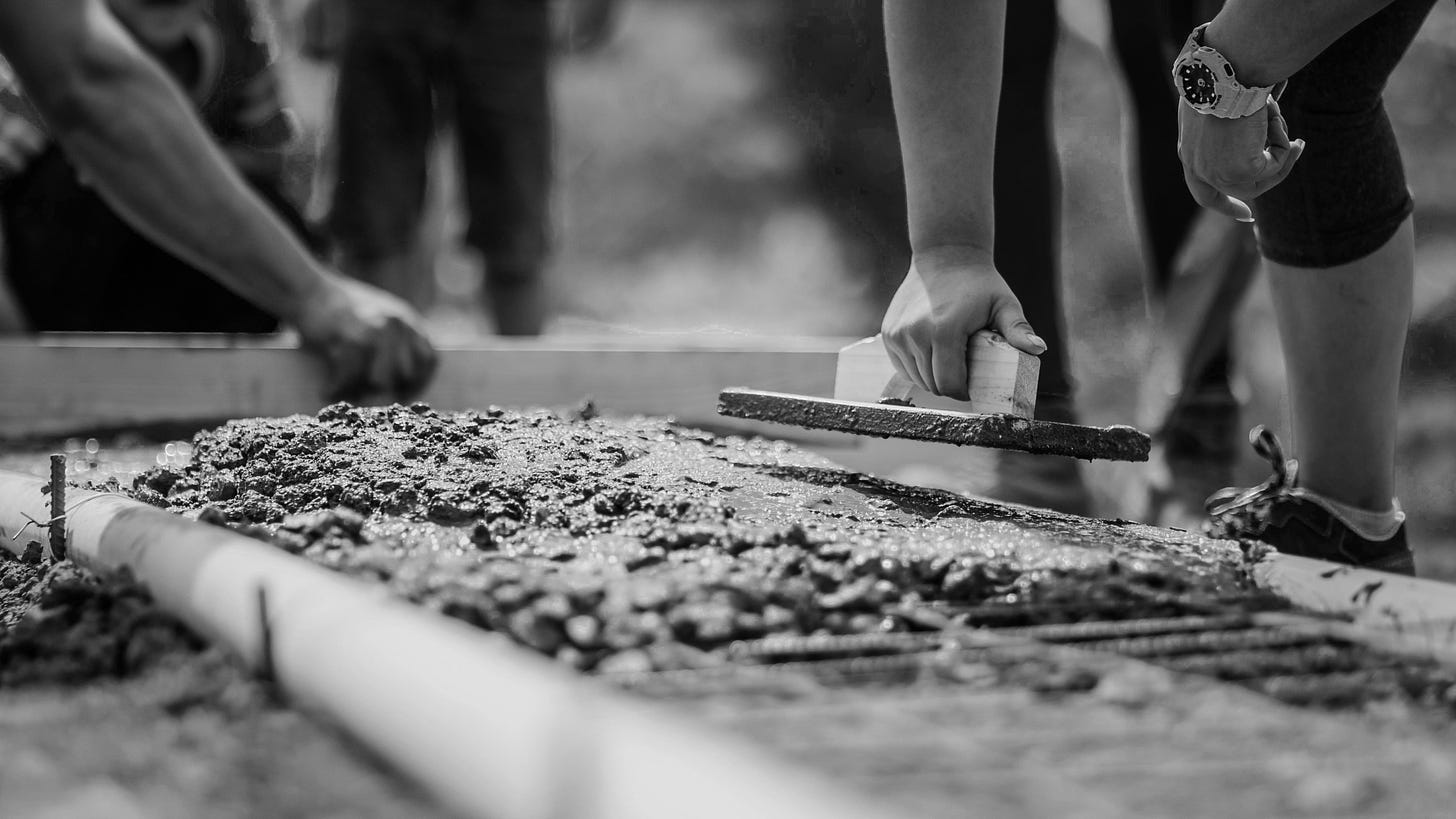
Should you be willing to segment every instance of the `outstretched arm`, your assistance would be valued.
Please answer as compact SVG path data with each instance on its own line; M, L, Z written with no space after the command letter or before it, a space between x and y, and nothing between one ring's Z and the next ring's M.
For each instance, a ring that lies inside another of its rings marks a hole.
M989 326L1026 353L1039 354L1047 348L1025 320L1020 304L994 266L994 155L1005 16L1005 0L890 0L885 7L886 34L896 115L906 175L912 267L892 301L882 325L886 347L896 365L917 387L963 400L967 397L966 350L970 335Z
M346 281L321 266L245 184L211 140L183 94L139 48L100 0L0 0L0 48L77 169L124 219L155 242L203 270L239 294L299 328L304 340L329 358L336 392L407 391L423 383L433 367L433 351L415 328L412 312L397 300Z
M181 90L141 51L99 0L0 0L0 45L32 99L78 169L129 223L171 252L220 278L232 289L288 321L297 320L300 307L325 289L325 274L243 183L207 134Z

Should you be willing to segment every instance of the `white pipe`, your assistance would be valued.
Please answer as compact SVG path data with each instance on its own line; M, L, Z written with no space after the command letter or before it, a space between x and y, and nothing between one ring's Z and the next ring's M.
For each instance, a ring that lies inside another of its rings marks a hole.
M889 812L735 739L721 736L585 680L499 637L393 599L383 590L334 573L223 528L199 524L123 497L72 489L65 527L71 559L103 574L129 569L162 607L196 630L233 651L255 668L264 664L265 631L271 636L271 669L292 700L340 725L447 806L465 815L509 819L680 819L777 819L889 817ZM48 510L42 479L0 471L0 540L15 551L46 536L27 520L46 521ZM260 608L260 589L266 599L266 630Z
M1435 641L1448 648L1456 647L1456 586L1438 581L1388 573L1274 552L1254 566L1254 577L1258 584L1309 610L1352 617L1356 625L1369 630L1401 632Z

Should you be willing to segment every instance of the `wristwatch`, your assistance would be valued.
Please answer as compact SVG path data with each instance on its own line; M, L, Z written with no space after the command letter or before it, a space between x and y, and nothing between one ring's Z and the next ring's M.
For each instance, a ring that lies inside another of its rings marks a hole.
M1223 118L1239 118L1250 115L1264 107L1271 98L1276 98L1283 85L1260 87L1248 87L1239 82L1229 61L1215 49L1203 44L1204 34L1209 24L1206 23L1194 29L1173 66L1172 74L1175 85L1186 103L1197 113Z

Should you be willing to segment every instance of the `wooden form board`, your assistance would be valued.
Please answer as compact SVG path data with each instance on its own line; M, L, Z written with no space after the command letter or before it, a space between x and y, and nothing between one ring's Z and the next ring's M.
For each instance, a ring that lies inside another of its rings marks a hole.
M312 357L285 341L202 335L47 334L36 337L0 340L0 438L63 435L92 430L256 416L274 416L316 411L324 405L322 370ZM684 421L747 432L767 431L771 427L719 418L716 413L718 393L726 386L750 386L823 395L833 394L837 352L848 339L722 335L646 335L494 340L442 348L439 372L421 399L446 410L499 406L517 407L574 405L589 396L606 412L669 415ZM825 435L817 443L844 443L846 437Z

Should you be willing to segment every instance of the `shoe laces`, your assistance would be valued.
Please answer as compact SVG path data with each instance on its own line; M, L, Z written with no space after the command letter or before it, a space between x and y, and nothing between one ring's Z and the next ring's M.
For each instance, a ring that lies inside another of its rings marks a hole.
M1212 494L1205 502L1205 508L1210 518L1209 527L1212 531L1230 537L1256 534L1263 529L1270 510L1276 501L1288 497L1297 484L1298 460L1285 458L1280 442L1273 432L1260 424L1249 432L1249 442L1256 452L1273 466L1273 474L1263 483L1247 489L1226 488Z

